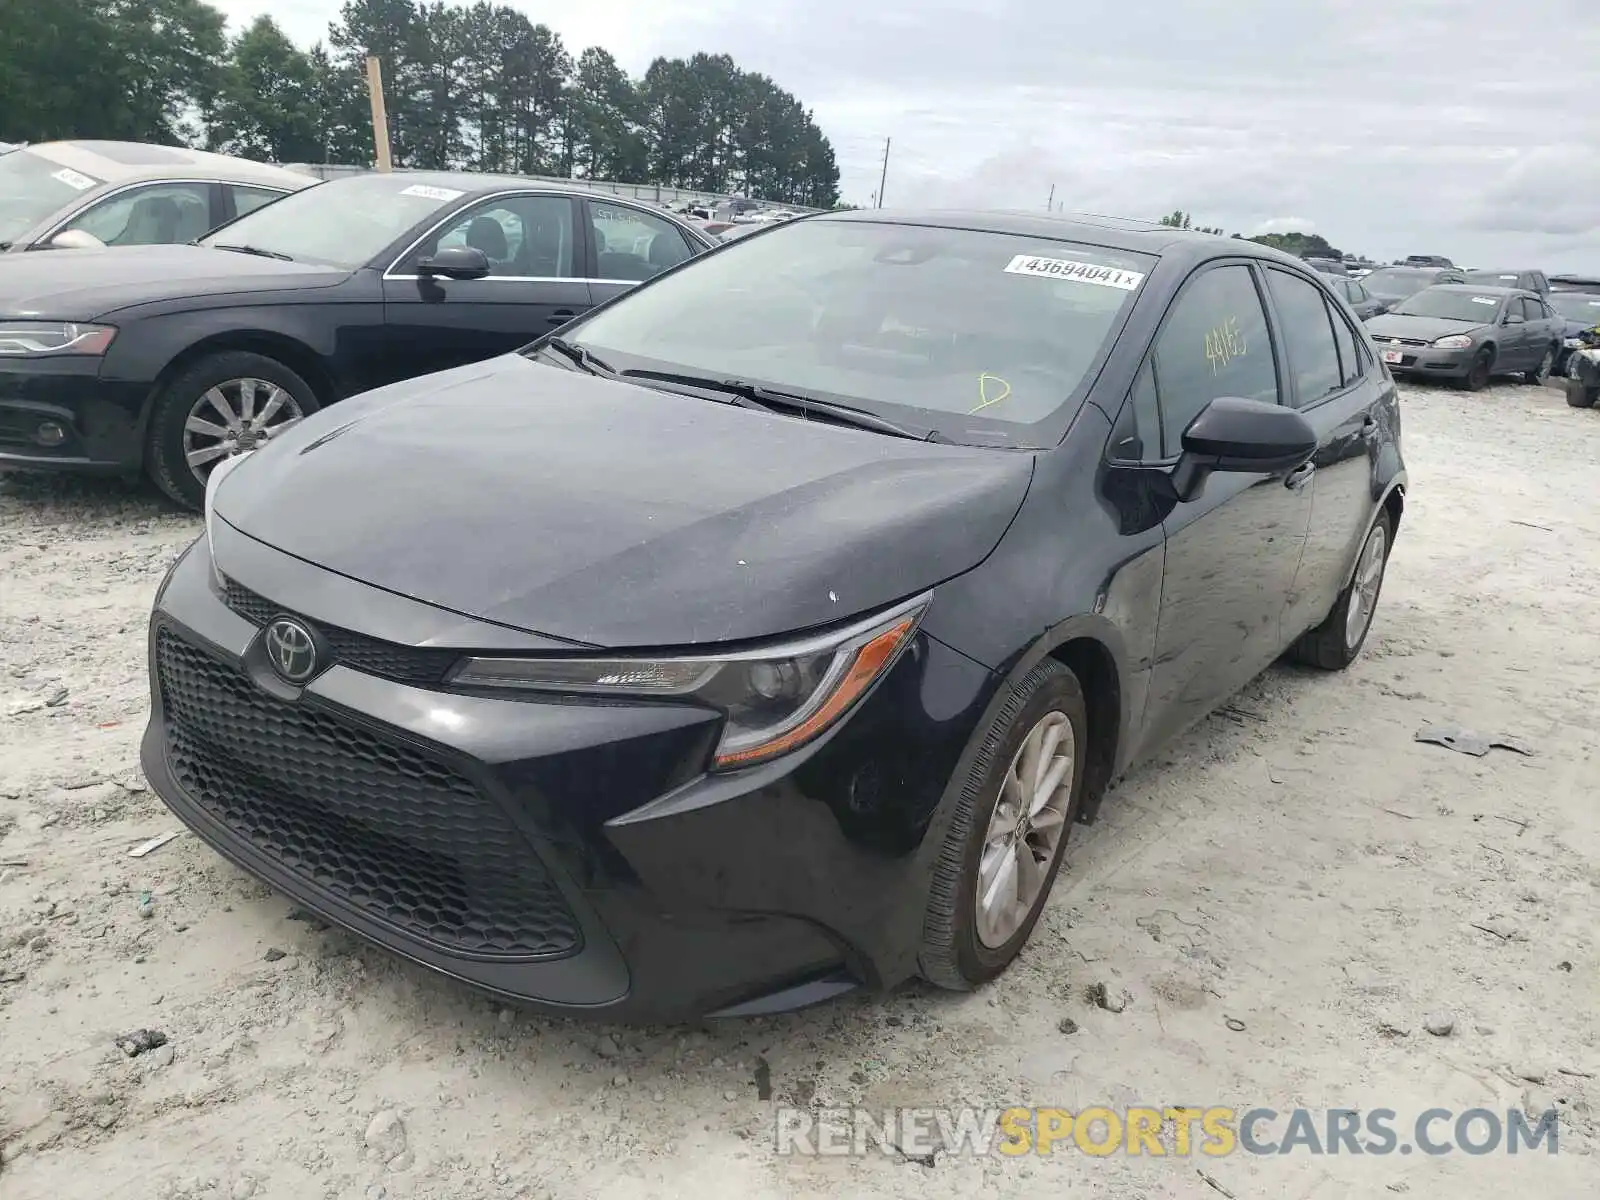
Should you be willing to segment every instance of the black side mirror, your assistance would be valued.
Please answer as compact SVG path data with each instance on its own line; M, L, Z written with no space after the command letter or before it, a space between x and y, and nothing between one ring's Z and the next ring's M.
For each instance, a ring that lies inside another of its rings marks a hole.
M1507 325L1525 324L1525 319L1522 315L1514 313L1508 313L1502 319L1502 324Z
M1182 453L1172 473L1172 482L1179 501L1195 500L1203 490L1205 479L1213 472L1273 474L1290 470L1309 459L1318 446L1318 435L1301 414L1291 408L1252 399L1226 396L1213 399L1193 420L1181 436Z
M434 255L422 257L417 264L417 273L423 276L437 276L459 280L482 279L491 273L491 263L484 251L475 247L465 246L453 246L439 250Z

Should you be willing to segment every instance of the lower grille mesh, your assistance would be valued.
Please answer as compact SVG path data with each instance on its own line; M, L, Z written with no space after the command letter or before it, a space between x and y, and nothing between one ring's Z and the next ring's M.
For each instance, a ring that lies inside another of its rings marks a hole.
M412 749L389 744L332 715L263 694L244 674L161 629L157 634L157 671L163 704L169 766L188 795L237 836L317 888L389 926L449 952L485 957L523 958L567 954L579 947L582 935L559 891L522 835L500 808L450 767Z

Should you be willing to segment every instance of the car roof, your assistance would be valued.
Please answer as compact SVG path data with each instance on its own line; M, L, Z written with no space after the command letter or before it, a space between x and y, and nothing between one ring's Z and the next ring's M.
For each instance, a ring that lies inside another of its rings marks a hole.
M1479 275L1504 275L1508 276L1530 274L1538 274L1537 268L1524 268L1520 269L1514 268L1491 269L1485 268L1462 269L1468 274Z
M1097 214L1070 213L1046 214L1020 210L939 210L867 209L823 213L804 218L913 225L972 230L1076 242L1146 254L1197 258L1216 257L1218 252L1259 258L1304 267L1303 260L1260 243L1169 227L1156 222Z
M226 179L244 183L254 182L278 187L301 188L318 182L314 177L282 167L180 147L128 142L76 140L34 144L23 147L26 151L111 184L169 178Z
M615 195L579 185L568 185L520 176L462 172L405 170L392 172L392 177L409 185L440 187L475 196L513 189L528 189L591 197L604 202L615 202L666 211L649 199ZM328 181L322 186L335 187L357 180L367 180L380 173L374 171L342 176Z
M1478 295L1492 295L1496 296L1517 295L1536 296L1537 294L1526 289L1513 287L1483 286L1472 284L1437 284L1431 290L1459 293L1468 293Z

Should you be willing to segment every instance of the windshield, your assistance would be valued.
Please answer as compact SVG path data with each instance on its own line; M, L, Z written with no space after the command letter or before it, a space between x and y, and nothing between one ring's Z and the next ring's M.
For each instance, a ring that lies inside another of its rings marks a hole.
M28 150L17 150L0 156L0 242L15 241L65 207L83 193L99 185L102 181L63 167Z
M1042 447L1056 444L1066 424L1053 428L1055 418L1082 387L1155 261L1153 256L1009 234L858 221L802 220L735 243L651 284L574 326L565 335L617 369L664 370L722 380L734 377L855 407L968 444Z
M204 245L247 246L292 259L354 270L371 262L379 252L432 214L444 210L464 193L458 190L408 182L404 175L370 174L314 185L260 208L201 239Z
M1592 326L1600 323L1600 294L1570 293L1554 293L1548 299L1549 304L1565 318Z
M1433 284L1438 276L1438 271L1421 269L1384 269L1371 272L1364 280L1369 290L1390 295L1413 293Z
M1412 296L1392 310L1396 315L1412 315L1482 324L1492 321L1502 301L1502 296L1478 294L1470 291L1441 288L1430 288Z

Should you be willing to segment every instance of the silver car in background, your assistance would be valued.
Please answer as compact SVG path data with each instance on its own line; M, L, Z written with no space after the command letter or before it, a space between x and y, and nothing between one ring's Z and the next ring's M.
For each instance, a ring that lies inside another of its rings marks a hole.
M308 175L247 160L169 146L100 141L66 141L16 147L0 155L0 252L108 245L177 244L195 240L222 224L287 194L319 182Z

